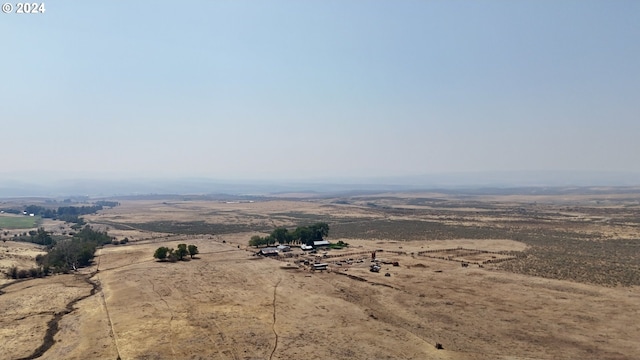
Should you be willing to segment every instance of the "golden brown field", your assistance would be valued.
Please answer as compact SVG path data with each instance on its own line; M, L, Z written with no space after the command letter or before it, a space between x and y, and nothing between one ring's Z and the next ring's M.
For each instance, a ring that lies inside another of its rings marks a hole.
M0 359L311 359L637 359L640 352L640 193L603 192L594 194L457 196L437 193L394 193L336 198L288 197L232 202L194 196L151 200L119 199L121 206L84 217L89 223L120 239L128 236L130 244L99 248L94 265L71 274L0 284ZM294 247L289 257L261 258L246 244L252 235L269 233L274 227L303 225L325 220L331 227L328 240L349 242L350 247L309 255ZM194 260L171 263L154 261L153 252L160 246L175 247L179 243L196 244L201 252ZM0 244L1 262L19 258L22 263L39 253L36 246L9 241ZM329 270L313 272L301 262L305 259L329 263ZM383 269L378 273L368 271L374 249ZM52 230L61 224L49 224Z

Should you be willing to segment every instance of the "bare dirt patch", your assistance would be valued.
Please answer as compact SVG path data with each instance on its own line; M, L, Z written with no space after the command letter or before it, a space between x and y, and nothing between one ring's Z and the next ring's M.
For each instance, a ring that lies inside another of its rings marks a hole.
M51 320L67 312L67 305L79 298L89 295L92 287L80 276L70 275L59 275L48 278L20 281L4 287L0 296L0 310L3 315L0 321L0 336L4 354L10 359L29 358L43 345L51 346L46 343Z
M9 268L14 267L14 266L20 269L28 269L36 266L35 259L37 255L45 254L43 247L35 244L20 242L7 241L5 242L0 242L0 285L6 284L13 281L5 276Z

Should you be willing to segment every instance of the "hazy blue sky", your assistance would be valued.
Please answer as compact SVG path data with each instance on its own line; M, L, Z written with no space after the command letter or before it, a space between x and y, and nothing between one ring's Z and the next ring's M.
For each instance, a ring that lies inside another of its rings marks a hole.
M640 1L250 1L45 1L46 14L0 14L0 126L0 173L70 170L67 174L111 174L131 176L198 176L216 178L292 178L404 175L468 171L548 170L640 171Z

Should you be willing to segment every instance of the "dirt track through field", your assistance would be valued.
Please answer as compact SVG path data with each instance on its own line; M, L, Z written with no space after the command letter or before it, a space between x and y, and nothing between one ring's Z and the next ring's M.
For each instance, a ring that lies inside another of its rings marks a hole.
M117 360L121 360L120 351L118 345L117 334L115 330L105 297L104 293L101 286L99 286L100 298L102 304L107 317L108 324L111 330L111 334L113 338L114 345L117 355ZM101 257L99 256L97 257L96 272L95 274L96 278L96 283L100 285L100 279L99 275L100 269L100 261Z
M272 359L277 349L278 345L278 334L276 330L277 314L277 308L276 304L277 294L277 289L281 281L281 279L279 279L275 285L274 287L273 294L273 320L272 329L275 337L274 346L274 347L270 355L270 360Z

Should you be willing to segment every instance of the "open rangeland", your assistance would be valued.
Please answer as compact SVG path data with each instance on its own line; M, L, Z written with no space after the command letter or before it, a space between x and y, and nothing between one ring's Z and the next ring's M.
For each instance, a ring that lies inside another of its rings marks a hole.
M640 262L637 194L546 196L455 197L439 194L387 194L372 196L295 200L283 198L241 202L215 201L207 198L121 201L121 206L84 217L94 226L105 229L118 238L129 237L130 244L99 248L94 265L75 273L3 284L0 290L0 348L3 358L84 359L373 359L635 359L640 353ZM349 242L349 247L306 255L299 249L273 259L254 255L257 249L246 246L251 235L265 234L277 226L293 227L325 220L331 227L328 240ZM196 244L200 252L193 261L157 262L151 255L160 246L176 247L178 243ZM303 261L328 263L328 270L313 272ZM381 267L380 273L368 271L373 250ZM8 254L24 244L8 241L0 244Z

